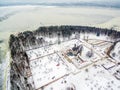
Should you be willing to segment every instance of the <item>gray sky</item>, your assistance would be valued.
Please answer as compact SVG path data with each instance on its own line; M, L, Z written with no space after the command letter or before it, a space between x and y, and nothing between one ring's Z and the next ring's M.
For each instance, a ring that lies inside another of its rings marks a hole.
M0 0L2 2L39 2L37 3L46 2L82 2L80 1L87 2L92 2L95 1L104 2L108 1L106 2L115 2L120 1L120 0Z
M18 3L16 4L23 3L23 4L26 3L30 4L34 3L32 4L37 3L75 3L78 2L76 3L80 2L78 3L83 2L97 3L108 5L111 4L109 5L116 4L120 4L120 0L0 0L0 4L7 4Z

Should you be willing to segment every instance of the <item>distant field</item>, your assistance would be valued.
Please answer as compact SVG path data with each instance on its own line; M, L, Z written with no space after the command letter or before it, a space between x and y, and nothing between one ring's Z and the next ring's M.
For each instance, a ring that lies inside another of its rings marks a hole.
M34 30L41 26L58 25L84 25L100 27L105 28L110 28L112 27L118 30L120 30L120 10L118 9L107 8L85 7L65 7L47 6L33 6L27 5L25 6L12 6L0 7L0 13L1 11L0 20L1 20L0 25L0 39L5 41L3 42L6 43L7 43L8 41L9 35L12 33L16 33L28 30ZM6 45L5 43L5 47L6 47Z

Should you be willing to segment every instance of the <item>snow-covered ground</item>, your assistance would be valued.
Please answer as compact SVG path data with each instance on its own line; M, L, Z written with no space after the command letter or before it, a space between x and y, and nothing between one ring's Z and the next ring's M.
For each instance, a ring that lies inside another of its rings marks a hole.
M60 40L62 41L59 43L54 43L56 42L56 38L50 39L46 38L45 41L52 42L55 44L49 44L45 46L39 47L34 49L26 50L26 52L29 58L30 64L31 75L29 78L29 83L32 83L32 85L35 89L52 90L66 90L67 88L71 88L74 90L99 90L97 89L104 90L109 90L107 89L114 90L119 90L120 86L119 83L120 81L116 78L119 78L119 74L118 71L120 67L115 60L112 59L107 56L106 53L109 47L114 43L110 41L110 38L108 41L106 36L99 36L99 38L95 35L90 34L85 36L81 34L79 40L77 37L75 40L75 35L72 35L70 40L66 39L65 41ZM75 53L76 52L72 49L76 46L83 46L83 48L82 52L77 55L71 56L67 55L67 52L70 50ZM4 75L6 79L5 81L4 88L8 88L10 87L9 80L9 65L7 64ZM89 57L88 56L87 54L89 51L93 53L93 55ZM90 40L85 38L90 36ZM71 62L67 59L70 58ZM117 49L118 47L120 45L117 45Z
M116 61L120 62L120 42L118 42L110 53L110 56L116 60Z
M35 59L39 57L47 55L61 50L61 51L73 46L74 46L75 43L80 42L76 39L72 39L74 40L69 40L65 42L63 42L60 44L56 44L44 46L36 49L26 51L27 55L28 53L29 60ZM32 52L32 56L31 54Z
M4 73L2 72L4 72L4 68L1 68L4 66L1 66L5 64L0 64L0 90L2 90L3 86L4 76L3 77Z
M41 87L51 83L56 80L63 77L65 74L66 76L69 71L69 68L68 67L62 59L55 53L50 55L49 55L45 57L40 58L32 61L30 61L30 66L32 74L35 87L35 89L37 89Z
M103 37L103 41L94 40L88 39L87 41L79 39L74 39L62 42L60 44L56 43L52 45L48 45L43 47L38 47L40 48L33 49L26 51L28 56L29 56L30 64L32 75L33 78L29 81L30 83L34 82L33 85L36 89L51 90L97 90L119 90L120 88L120 84L119 86L120 81L117 79L115 75L119 75L115 73L119 68L115 61L113 63L113 59L106 57L106 52L108 49L113 43L109 41L105 41L105 37ZM81 54L78 54L78 56L70 56L66 54L70 51L72 51L72 48L75 47L75 43L77 46L82 45L83 45L83 49ZM93 55L90 57L87 56L88 51L90 51L92 50ZM30 76L29 80L31 78ZM94 43L94 47L93 45Z
M74 89L68 89L69 90L119 90L120 88L120 81L119 81L106 70L100 65L98 64L95 65L97 66L92 66L87 68L88 70L87 72L86 69L82 69L81 72L78 73L74 75L75 74L70 74L70 75L59 80L54 83L51 84L44 88L44 90L67 90L68 87L70 88L70 87Z
M7 52L6 57L5 59L7 60L3 60L2 64L0 64L0 90L10 90L10 57L9 52Z

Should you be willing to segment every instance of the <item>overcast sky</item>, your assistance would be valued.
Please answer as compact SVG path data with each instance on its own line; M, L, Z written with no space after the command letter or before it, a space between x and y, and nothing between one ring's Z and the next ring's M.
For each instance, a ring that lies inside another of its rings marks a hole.
M21 3L25 4L24 3L30 4L34 3L32 4L37 3L77 3L80 2L78 3L84 2L88 2L86 3L90 2L88 3L94 3L107 4L105 5L110 4L120 4L120 0L0 0L0 4L8 4L17 3L17 4Z
M115 2L120 1L120 0L0 0L2 2L12 2L10 3L15 2L39 2L37 3L46 2L82 2L80 1L87 2L91 2L95 1L104 2L108 1L106 2Z

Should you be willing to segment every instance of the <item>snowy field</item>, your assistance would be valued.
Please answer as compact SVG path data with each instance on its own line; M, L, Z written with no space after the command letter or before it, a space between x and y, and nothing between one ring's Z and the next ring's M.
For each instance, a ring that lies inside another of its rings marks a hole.
M75 43L80 42L76 39L72 39L74 40L70 40L60 43L62 44L56 44L44 46L36 49L27 50L26 52L28 56L29 60L36 59L36 58L44 56L55 52L64 50L70 47L74 46ZM31 54L32 52L32 56Z
M120 42L118 42L110 54L111 56L112 57L119 62L120 62Z
M30 62L30 66L32 74L33 80L29 82L31 83L34 82L33 85L36 88L34 89L45 90L109 90L119 90L120 88L120 84L119 86L120 81L117 79L120 76L118 72L120 65L117 65L116 61L108 57L106 57L106 52L108 49L113 43L109 41L105 41L104 37L102 42L102 40L89 40L74 39L62 42L59 44L57 43L52 45L48 45L43 47L40 47L35 49L27 50L26 52L29 58ZM82 52L76 55L73 55L78 51L73 51L73 48L77 47L78 45L80 49L81 46L83 46ZM92 52L92 55L88 55L87 56L88 52ZM69 52L72 52L73 54L68 55Z
M100 55L104 55L105 57L105 54L111 46L112 44L113 46L113 42L112 41L100 40L91 39L90 41L89 39L87 43L91 44L94 48L95 50L99 52Z
M86 69L82 69L81 72L78 73L74 75L75 74L70 74L70 75L59 80L54 83L51 84L45 87L44 90L67 90L67 87L68 88L72 88L73 89L68 89L68 90L118 90L120 89L120 81L118 80L106 70L99 64L101 63L97 64L93 66L91 66Z
M56 80L63 77L64 76L68 74L69 69L68 67L60 57L55 53L50 55L31 61L30 62L30 66L32 74L35 87L35 89L41 88L42 87L46 85L51 83Z

